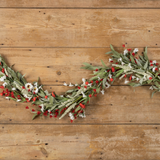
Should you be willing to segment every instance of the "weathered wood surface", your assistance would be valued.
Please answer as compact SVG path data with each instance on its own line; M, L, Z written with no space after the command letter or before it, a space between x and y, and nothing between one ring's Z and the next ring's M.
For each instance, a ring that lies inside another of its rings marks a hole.
M96 66L102 65L101 62L101 58L108 66L112 64L108 60L110 56L105 54L107 52L111 50L108 48L1 48L0 53L6 61L10 66L15 64L14 69L21 71L21 73L26 75L26 79L30 82L36 81L39 76L41 79L41 83L45 85L63 85L64 81L68 83L72 82L73 83L81 83L83 78L87 78L91 77L92 71L88 71L80 68L83 66L83 62L91 63ZM150 59L155 60L159 63L160 61L160 48L148 48L148 55ZM123 81L118 80L114 83L115 85L120 84L124 85ZM124 48L116 48L119 52L123 52ZM145 49L139 48L139 55Z
M160 47L160 42L159 38L160 30L160 10L158 9L116 9L49 9L0 9L0 37L0 46L5 47L108 47L111 43L120 48L122 43L127 43L129 47L142 47L146 46L153 47Z
M152 124L157 123L155 124L160 124L160 104L159 99L160 93L155 94L153 98L151 98L151 91L149 90L149 86L140 87L134 89L128 86L112 86L111 88L107 89L105 95L100 94L96 97L92 97L90 104L86 108L86 119L79 118L75 120L74 124L110 124L114 123L119 124ZM5 100L5 97L0 97L0 123L6 123L31 124L43 123L46 124L65 124L70 122L69 117L67 116L60 120L58 118L54 118L44 117L33 120L32 119L33 114L28 110L24 107L28 106L32 109L37 109L39 107L33 106L29 103L23 103L23 104L15 102L11 100ZM44 89L51 91L56 91L59 95L69 88L66 87L56 86L48 87L45 86Z
M62 86L63 82L81 83L82 78L89 78L91 72L80 69L84 61L95 65L101 65L101 58L109 66L108 56L104 54L110 50L108 45L113 44L118 51L122 51L122 44L126 44L127 47L140 47L140 54L143 47L148 46L149 58L160 62L160 40L159 36L160 32L160 1L158 0L100 0L52 0L11 0L0 0L0 54L3 55L9 65L15 64L14 69L26 74L27 81L32 82L41 76L41 83L45 85L44 88L50 91L54 91L58 94L61 94L69 88ZM117 81L111 88L107 90L104 96L100 95L92 99L86 110L87 117L84 119L79 118L72 125L67 117L61 120L53 118L38 118L33 121L31 120L32 114L25 107L37 108L28 103L23 104L12 101L5 100L5 97L0 97L0 160L7 160L28 159L32 160L55 159L60 160L64 159L71 160L99 159L108 160L114 159L139 160L153 160L160 159L159 141L160 133L159 129L160 121L159 93L155 94L153 98L150 98L151 92L148 85L134 89L128 86L124 86L123 81Z
M29 160L30 159L38 160L43 159L66 160L84 160L88 159L99 160L112 160L110 159L118 160L122 159L131 160L135 159L138 160L155 160L160 159L160 130L159 126L155 125L152 126L130 125L68 125L16 125L0 125L0 135L1 139L0 150L0 159L10 160L25 159Z
M158 0L1 0L0 3L0 7L17 7L15 8L21 7L25 8L30 7L36 8L40 7L45 8L159 8L160 6L160 1Z

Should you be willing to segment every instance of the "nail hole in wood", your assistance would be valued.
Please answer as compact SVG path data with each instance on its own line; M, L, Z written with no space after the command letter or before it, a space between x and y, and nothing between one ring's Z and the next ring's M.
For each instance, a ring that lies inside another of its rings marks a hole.
M150 30L147 31L150 32Z
M48 145L48 143L45 143L45 145Z
M58 82L58 80L55 81Z
M47 68L50 68L50 66L47 66Z
M130 122L132 122L131 119Z
M5 44L0 44L3 45Z
M61 75L61 72L59 71L57 71L57 75Z

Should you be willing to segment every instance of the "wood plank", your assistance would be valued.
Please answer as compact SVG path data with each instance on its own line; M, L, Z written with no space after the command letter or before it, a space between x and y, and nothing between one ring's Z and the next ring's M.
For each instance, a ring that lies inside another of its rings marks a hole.
M160 127L155 125L148 126L134 125L130 126L118 125L109 125L111 126L103 125L59 125L19 125L0 125L0 159L9 160L12 156L12 160L23 159L40 159L71 160L77 160L96 159L94 160L103 159L115 160L119 159L134 160L132 159L141 160L160 159L160 139L159 141L160 133Z
M133 0L135 1L125 0L121 1L117 0L111 0L113 1L107 0L77 0L79 1L71 0L51 0L53 1L47 0L25 0L20 0L22 1L16 0L11 0L13 1L7 0L1 0L0 3L0 7L24 7L22 8L28 7L32 7L37 8L41 7L50 8L158 8L160 7L160 3L159 0Z
M0 50L0 54L4 57L9 65L11 65L15 64L14 69L17 71L21 71L21 73L26 75L26 78L28 82L32 82L36 80L39 76L41 79L41 83L45 85L62 85L65 80L68 83L72 82L73 83L81 83L81 80L83 77L86 78L92 77L89 75L93 72L80 69L84 61L85 62L91 63L94 65L101 65L101 58L108 66L112 64L108 63L109 56L105 54L107 52L111 50L108 48L1 48ZM157 62L160 62L160 48L149 48L148 51L148 55L150 59L155 60L156 58ZM120 84L124 84L123 81L116 81L115 85ZM119 52L123 52L123 48L116 48ZM139 54L140 53L144 50L140 48Z
M110 9L106 10L102 9L91 9L93 10L85 9L15 9L0 9L0 38L0 45L3 47L70 47L109 47L110 44L114 44L115 46L120 47L123 43L127 43L129 47L142 47L146 46L153 47L160 47L160 41L159 37L160 31L160 10L150 9L149 10L143 9L131 9Z
M152 124L156 123L160 124L160 110L159 93L155 94L153 98L151 98L151 91L148 86L140 87L134 89L128 86L113 86L109 89L107 89L105 95L99 94L97 98L93 97L90 103L86 108L86 119L79 118L75 120L74 124L103 124L113 123L126 124L143 124L148 123ZM28 110L25 109L26 106L29 106L31 110L39 107L33 106L29 103L18 103L11 100L6 100L5 97L0 97L0 123L10 124L13 123L28 123L37 124L35 123L59 124L63 124L70 123L68 115L61 120L53 118L51 119L46 117L38 118L33 121L32 118L33 114ZM54 86L52 87L46 87L44 88L50 91L54 91L53 90L57 92L57 94L61 94L69 88L63 87L59 87Z

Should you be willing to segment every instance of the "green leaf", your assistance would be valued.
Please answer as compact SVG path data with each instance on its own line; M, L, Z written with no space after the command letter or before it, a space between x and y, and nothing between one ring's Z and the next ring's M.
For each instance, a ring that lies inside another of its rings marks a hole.
M52 105L54 101L54 97L50 95L49 98L50 105L51 103Z
M79 105L75 110L75 112L79 111L81 108Z
M102 59L101 61L103 66L106 67L107 67L103 61Z
M110 51L106 53L104 54L112 54L114 52Z
M147 47L145 47L144 56L146 60L148 60L147 51Z
M148 67L148 60L147 60L144 66L145 71Z
M154 90L156 91L152 92L151 98L153 98L153 95L159 90Z
M33 121L38 115L39 114L35 113L32 118Z

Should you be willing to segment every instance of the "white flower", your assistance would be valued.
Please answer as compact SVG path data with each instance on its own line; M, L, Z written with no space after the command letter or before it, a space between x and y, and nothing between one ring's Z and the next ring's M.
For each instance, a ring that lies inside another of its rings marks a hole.
M69 87L73 87L73 86L70 82Z
M30 101L33 96L30 95L30 97L26 94L24 94L22 95Z
M39 105L41 106L41 111L44 112L44 104Z
M0 79L0 81L4 81L6 78L6 76L4 74Z
M16 88L12 88L13 91L17 89Z
M136 80L139 81L139 78L137 76Z
M105 88L109 88L111 86L107 81L106 83L107 87Z
M98 77L98 81L99 80L102 78Z
M130 81L127 80L126 79L124 83L126 84Z
M81 94L83 95L83 98L86 97L86 96L82 90Z
M65 97L62 95L60 95L60 97Z
M134 53L137 52L138 52L138 48L135 48L133 51Z
M135 79L137 77L133 76L132 75L132 79Z
M75 86L78 86L78 84L75 84Z
M79 115L79 117L84 118L86 117L84 113L84 116L81 112Z
M110 58L109 57L109 62L113 62L114 61Z
M110 74L107 76L110 78L112 78L112 75Z
M38 89L41 89L43 87L41 86L40 85Z
M71 120L74 120L74 117L72 113L70 111L69 116Z
M33 88L32 92L34 93L38 93L38 88L36 84Z
M9 96L8 98L7 96L6 99L10 100Z
M85 78L82 78L83 85L85 85L85 80L86 82Z
M38 86L38 83L36 82L35 81L34 86Z
M4 88L7 84L5 81L3 84Z
M92 85L92 83L88 84L89 87L93 86Z
M121 57L117 60L120 62L122 62L122 58Z
M128 51L126 48L124 51L124 55L125 55L129 52Z
M154 67L153 66L152 71L155 72L155 69L158 67Z
M104 95L104 90L101 91L102 95Z
M153 90L153 87L152 86L148 89Z
M20 102L21 100L22 99L17 99L17 102Z
M33 89L33 85L30 83L26 83L25 86L26 89L30 91Z
M129 62L128 67L132 68L131 64Z
M67 83L63 82L65 83L62 85L67 86Z
M156 64L157 63L156 60L152 60L154 61L151 63Z
M124 65L126 63L123 62L120 64Z

